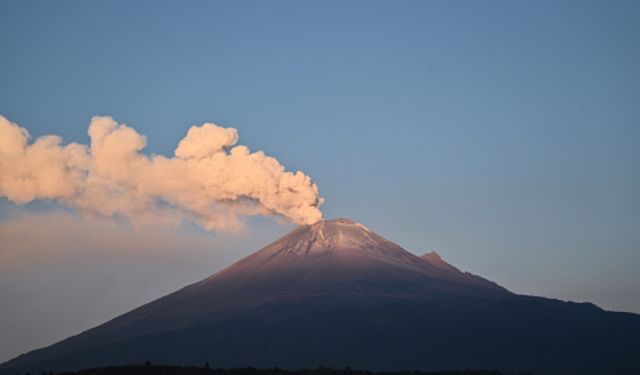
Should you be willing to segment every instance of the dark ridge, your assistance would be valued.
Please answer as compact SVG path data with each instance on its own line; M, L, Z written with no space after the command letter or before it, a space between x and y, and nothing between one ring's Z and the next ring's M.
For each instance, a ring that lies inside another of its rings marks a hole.
M431 371L427 372L417 371L407 371L375 372L348 368L340 369L319 367L314 369L295 370L286 370L278 368L274 368L262 369L250 367L244 368L231 368L227 369L219 368L211 368L207 362L204 367L186 366L163 366L153 365L148 362L144 365L121 366L85 369L74 372L43 372L39 375L516 375L495 370L467 370L445 371ZM518 373L518 375L532 375L529 373ZM31 375L30 373L15 375Z

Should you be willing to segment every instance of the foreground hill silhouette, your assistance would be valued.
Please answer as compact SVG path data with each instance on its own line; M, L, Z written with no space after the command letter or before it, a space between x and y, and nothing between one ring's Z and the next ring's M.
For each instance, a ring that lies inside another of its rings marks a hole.
M68 370L145 362L178 365L200 365L208 361L213 367L248 367L300 369L321 366L386 371L405 369L421 371L495 368L509 372L531 371L536 374L640 374L640 315L608 312L588 303L573 303L515 294L483 278L458 270L433 253L418 257L361 225L344 218L300 227L270 245L206 279L143 306L97 327L48 347L30 352L0 365L0 373L15 373Z
M62 372L54 374L56 375L508 375L496 370L480 370L474 371L470 370L450 371L424 372L403 371L389 372L382 372L378 373L360 370L354 370L350 368L342 369L323 368L296 370L285 370L277 368L267 369L245 368L221 369L211 369L208 367L200 367L156 366L147 364L141 365L111 367L87 369L74 372ZM54 375L52 372L45 375ZM521 375L528 375L523 372Z

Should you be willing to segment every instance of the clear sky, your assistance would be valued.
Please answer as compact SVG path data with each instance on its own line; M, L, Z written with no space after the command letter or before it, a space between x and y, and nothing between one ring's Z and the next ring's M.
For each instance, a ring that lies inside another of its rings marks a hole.
M213 122L238 129L241 144L276 157L287 169L305 171L319 186L325 218L350 217L417 254L436 249L451 264L495 281L515 292L579 301L591 301L607 309L640 312L640 65L640 1L385 1L253 1L5 1L0 2L0 115L28 129L33 137L57 133L67 142L88 143L87 127L92 116L106 114L148 136L145 152L170 155L191 125ZM214 272L294 227L269 219L252 219L242 235L204 232L188 224L169 230L137 230L98 218L87 219L50 201L19 206L0 198L0 333L0 360L71 335Z

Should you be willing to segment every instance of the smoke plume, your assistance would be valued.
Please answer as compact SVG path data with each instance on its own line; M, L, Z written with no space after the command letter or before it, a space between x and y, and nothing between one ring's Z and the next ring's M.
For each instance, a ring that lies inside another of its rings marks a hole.
M28 131L0 115L0 196L22 205L37 199L55 200L72 207L110 217L122 217L135 222L175 222L184 219L193 220L207 230L236 230L242 227L242 218L251 215L274 215L284 217L297 224L310 224L322 219L322 214L319 208L323 201L310 177L299 171L294 173L287 171L275 158L265 155L262 151L252 152L245 146L236 144L238 140L237 130L207 123L201 126L192 126L175 150L175 157L142 154L147 138L124 124L119 124L110 117L93 117L88 130L91 141L89 146L75 143L63 145L60 137L52 135L42 136L31 143Z

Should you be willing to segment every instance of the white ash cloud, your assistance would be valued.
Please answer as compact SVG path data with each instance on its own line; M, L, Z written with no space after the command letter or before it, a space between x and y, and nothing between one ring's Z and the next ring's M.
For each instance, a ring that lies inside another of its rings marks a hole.
M319 196L317 185L304 173L287 171L275 158L265 155L262 151L252 152L245 146L236 144L238 140L237 130L208 123L201 126L193 126L179 143L174 157L142 154L147 138L124 124L119 124L110 117L93 117L89 126L90 145L71 143L64 146L60 137L52 135L42 136L31 142L28 131L0 115L0 196L21 205L38 199L55 200L75 208L109 217L123 217L134 222L177 222L184 219L193 220L207 230L237 230L243 227L242 217L253 215L269 215L282 216L297 224L310 224L322 219L322 214L319 208L324 200Z

